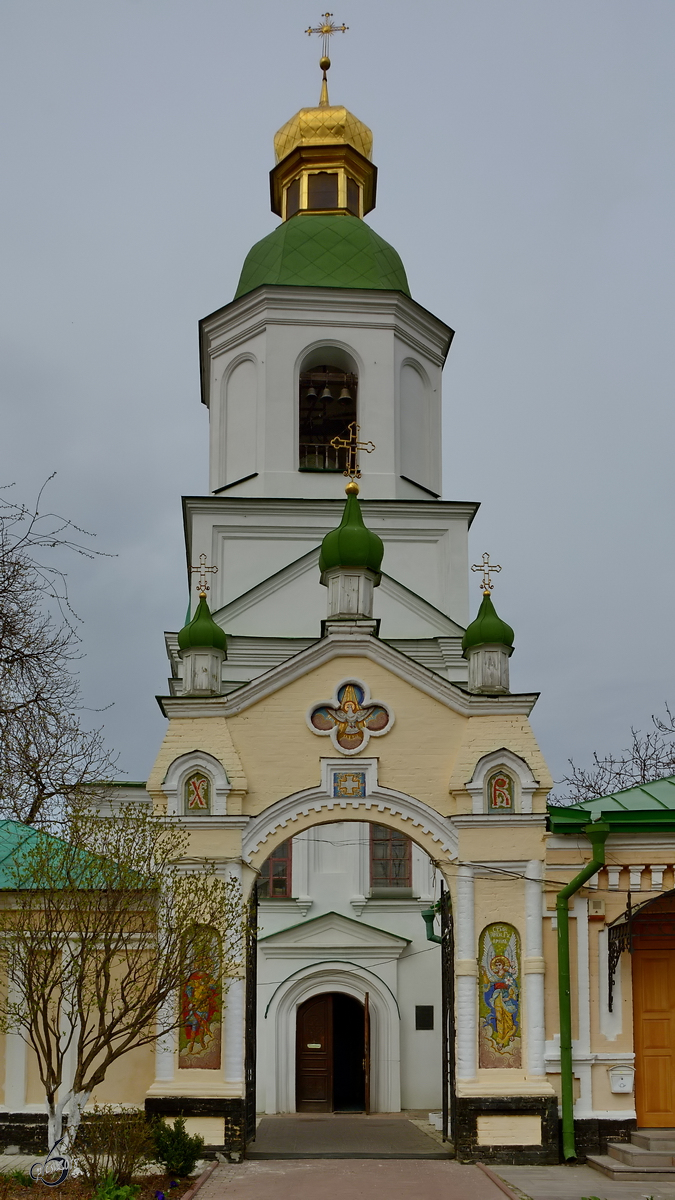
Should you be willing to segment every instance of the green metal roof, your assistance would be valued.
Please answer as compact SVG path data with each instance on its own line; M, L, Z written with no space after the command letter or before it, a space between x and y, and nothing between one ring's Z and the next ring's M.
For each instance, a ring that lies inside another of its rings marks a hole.
M319 562L322 583L325 572L334 567L363 567L371 570L380 580L380 570L384 552L384 546L381 538L374 532L368 529L364 523L358 498L356 494L349 491L340 525L325 536L322 543Z
M328 213L324 214L300 214L281 224L270 234L252 247L245 260L235 297L236 299L263 285L284 285L371 289L397 291L410 295L405 269L396 250L361 219L347 214Z
M493 604L490 593L485 592L476 618L467 628L462 641L462 647L465 658L467 649L484 644L493 644L502 645L512 651L514 639L514 630L498 616Z
M614 833L622 830L636 832L675 832L675 774L568 807L548 805L549 824L552 831L558 833L577 833L584 824L601 818L609 824Z
M28 848L29 843L33 842L39 837L50 837L20 822L4 818L0 823L0 890L15 889L16 885L16 875L13 865L16 853L22 848Z
M205 596L200 594L200 601L194 616L178 633L178 645L181 650L192 648L216 648L226 652L227 646L226 636L223 630L214 622Z
M17 890L17 865L20 869L20 859L16 859L22 850L30 852L31 844L41 841L53 845L55 854L63 854L63 847L69 848L69 844L62 839L16 820L4 819L0 821L0 890ZM81 863L82 874L79 878L84 888L110 887L110 874L105 869L101 870L100 866L105 860L100 856L85 850L80 851L74 849L74 861ZM72 874L66 882L70 886L79 882L77 874ZM140 887L145 882L142 876L134 872Z

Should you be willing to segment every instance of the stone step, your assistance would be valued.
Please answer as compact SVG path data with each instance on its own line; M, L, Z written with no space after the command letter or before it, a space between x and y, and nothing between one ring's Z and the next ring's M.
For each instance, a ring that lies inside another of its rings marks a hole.
M657 1151L637 1146L631 1143L608 1143L607 1148L608 1155L612 1158L627 1165L643 1167L669 1167L674 1166L673 1154L664 1149Z
M631 1133L631 1142L635 1145L646 1150L669 1151L675 1152L675 1129L669 1128L641 1128Z
M675 1182L675 1167L647 1167L641 1168L622 1163L608 1155L589 1155L586 1163L612 1180L640 1181L646 1183L665 1181Z

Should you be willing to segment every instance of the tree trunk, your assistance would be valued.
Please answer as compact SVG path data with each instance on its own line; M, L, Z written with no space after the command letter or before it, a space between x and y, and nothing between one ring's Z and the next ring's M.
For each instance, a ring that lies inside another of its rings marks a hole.
M90 1091L83 1091L76 1094L70 1091L56 1104L50 1103L48 1107L48 1133L49 1153L53 1150L59 1141L61 1142L58 1150L58 1154L68 1154L72 1148L81 1122L83 1110L90 1097ZM65 1135L63 1129L63 1117L66 1107L68 1107L68 1120Z

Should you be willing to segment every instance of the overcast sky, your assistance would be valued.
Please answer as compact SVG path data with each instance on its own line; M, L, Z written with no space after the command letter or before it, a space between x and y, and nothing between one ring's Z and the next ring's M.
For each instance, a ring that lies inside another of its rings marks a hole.
M472 562L486 549L503 567L494 595L498 612L516 628L512 689L542 691L532 722L556 778L569 758L624 745L630 724L644 725L675 691L673 399L673 62L674 0L346 0L334 15L351 29L334 39L330 95L372 126L379 172L378 207L367 220L403 257L414 298L457 330L445 372L445 499L482 501L471 535ZM320 15L306 0L1 0L0 393L2 408L0 475L27 501L52 470L51 503L97 535L96 544L117 557L71 564L70 591L84 622L83 686L88 705L113 705L102 718L129 778L146 779L164 729L154 696L167 690L163 630L180 628L187 604L180 496L207 490L207 413L199 401L197 321L232 299L246 251L278 223L268 208L273 132L300 107L319 100L318 41L302 34ZM472 609L481 599L473 577Z

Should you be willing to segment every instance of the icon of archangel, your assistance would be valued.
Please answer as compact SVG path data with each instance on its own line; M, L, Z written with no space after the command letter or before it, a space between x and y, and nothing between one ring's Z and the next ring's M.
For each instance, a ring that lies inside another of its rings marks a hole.
M519 935L513 926L503 923L493 923L482 931L479 946L480 968L480 1068L521 1067L520 961Z
M211 943L200 947L199 960L187 965L186 974L181 993L181 1021L179 1035L179 1068L219 1069L221 1062L221 1004L220 957L218 936L214 933Z
M355 754L365 748L371 736L381 736L391 729L394 719L391 709L382 703L371 702L368 689L365 684L349 679L338 686L332 702L323 702L312 707L308 715L308 723L312 732L325 736L330 736L335 748L345 754Z

